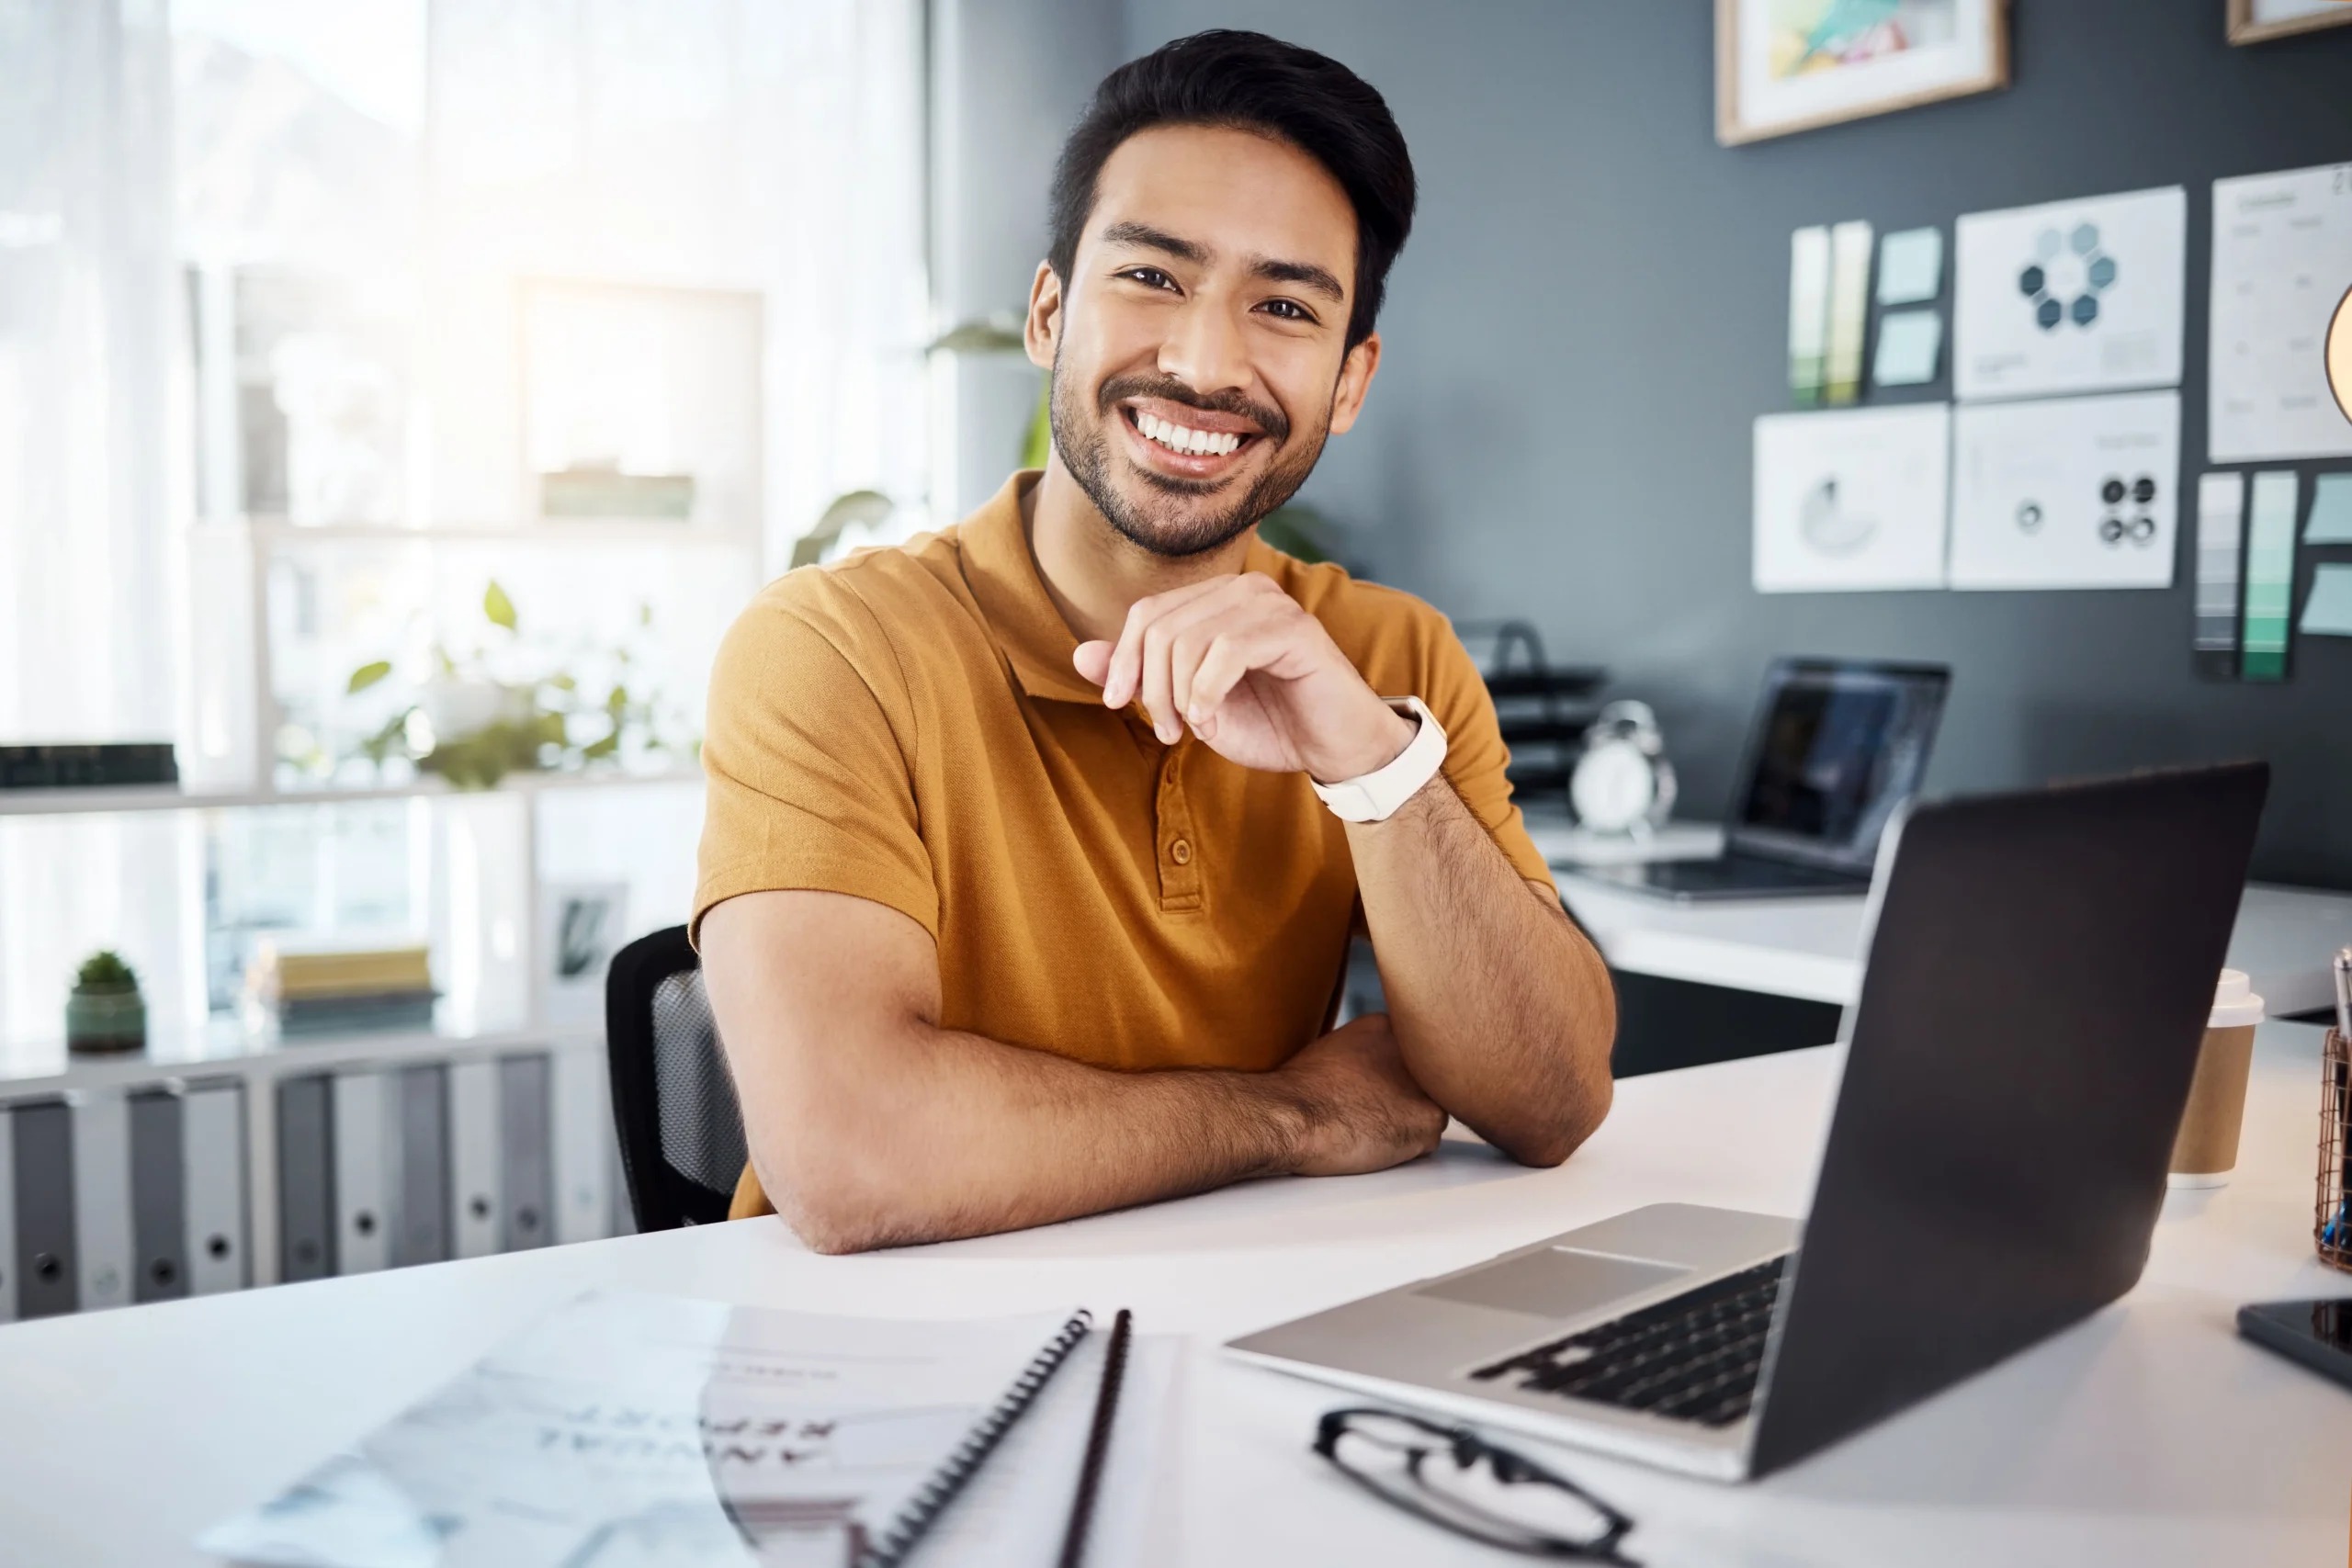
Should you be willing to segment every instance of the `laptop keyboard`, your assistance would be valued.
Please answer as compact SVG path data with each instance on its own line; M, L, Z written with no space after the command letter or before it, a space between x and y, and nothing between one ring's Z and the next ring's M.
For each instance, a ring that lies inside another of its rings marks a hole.
M1599 1403L1721 1427L1736 1422L1749 1412L1786 1258L1731 1276L1474 1371L1480 1382L1512 1377L1516 1388Z

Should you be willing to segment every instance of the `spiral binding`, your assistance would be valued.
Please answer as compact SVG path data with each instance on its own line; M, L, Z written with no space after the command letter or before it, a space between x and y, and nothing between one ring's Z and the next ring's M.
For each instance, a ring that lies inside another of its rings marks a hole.
M896 1568L948 1503L952 1501L1092 1326L1091 1314L1080 1308L1028 1364L999 1403L986 1414L944 1463L927 1480L877 1542L868 1545L856 1558L857 1568Z

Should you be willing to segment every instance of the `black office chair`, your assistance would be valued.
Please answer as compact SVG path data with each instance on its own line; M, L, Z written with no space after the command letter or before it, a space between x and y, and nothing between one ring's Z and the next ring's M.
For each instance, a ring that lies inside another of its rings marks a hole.
M611 960L606 980L606 1027L614 1112L632 1211L640 1232L724 1221L747 1155L740 1107L721 1053L696 954L681 925L654 932L626 945Z

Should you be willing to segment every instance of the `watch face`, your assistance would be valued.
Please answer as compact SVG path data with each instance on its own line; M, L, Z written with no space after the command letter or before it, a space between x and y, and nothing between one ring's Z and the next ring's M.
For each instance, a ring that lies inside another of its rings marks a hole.
M1657 781L1651 760L1630 741L1605 741L1588 750L1576 767L1571 783L1571 800L1581 825L1601 832L1622 832L1645 818L1656 796Z

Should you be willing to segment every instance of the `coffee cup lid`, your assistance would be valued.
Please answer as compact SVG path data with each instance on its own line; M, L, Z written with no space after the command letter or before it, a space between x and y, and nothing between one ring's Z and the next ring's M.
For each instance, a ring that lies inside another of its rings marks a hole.
M2249 977L2245 973L2232 969L2223 969L2217 985L2214 1003L2208 1023L2208 1028L2233 1028L2260 1023L2264 1016L2264 998L2252 992Z

